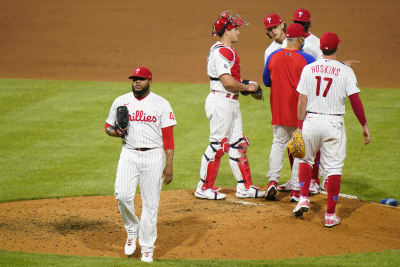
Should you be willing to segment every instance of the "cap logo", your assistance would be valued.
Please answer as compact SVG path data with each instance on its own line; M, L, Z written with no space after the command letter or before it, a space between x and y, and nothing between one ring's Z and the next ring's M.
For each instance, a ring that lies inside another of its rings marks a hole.
M269 25L271 22L271 17L269 17L267 18Z
M300 11L301 12L298 12L300 18L303 14L304 13Z
M140 72L140 68L137 68L136 70L136 74L138 74Z

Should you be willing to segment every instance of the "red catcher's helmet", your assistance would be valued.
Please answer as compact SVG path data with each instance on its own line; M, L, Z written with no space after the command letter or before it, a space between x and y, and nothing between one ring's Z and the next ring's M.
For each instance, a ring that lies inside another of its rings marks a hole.
M228 10L229 11L223 11L219 16L213 26L212 34L213 36L217 35L222 36L223 34L226 30L230 30L236 27L239 27L244 25L248 25L248 23L243 20L237 13L233 17L232 15L232 11Z

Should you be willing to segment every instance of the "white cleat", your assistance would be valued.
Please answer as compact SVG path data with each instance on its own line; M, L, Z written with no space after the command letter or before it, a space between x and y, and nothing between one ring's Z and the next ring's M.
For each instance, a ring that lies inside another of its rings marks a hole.
M153 262L153 252L143 252L142 255L141 260L142 262L151 263Z
M335 213L329 214L330 213L325 213L325 221L324 226L327 227L332 227L336 225L339 225L340 223L340 219Z
M294 212L292 212L295 217L300 217L304 214L302 213L308 212L310 206L310 202L308 197L306 197L300 196L299 203L298 201L297 205L293 211Z
M246 189L244 184L242 183L238 183L237 186L236 198L262 198L265 196L266 192L267 191L260 191L258 186L252 185L247 189Z
M319 194L321 191L321 187L316 183L312 182L310 183L309 192L312 196L313 195Z
M201 188L197 188L195 192L195 196L198 198L203 199L218 200L227 198L226 197L226 195L222 193L219 192L219 189L215 190L208 188L204 190Z
M135 252L136 248L136 238L128 238L125 245L125 254L129 256L131 255Z

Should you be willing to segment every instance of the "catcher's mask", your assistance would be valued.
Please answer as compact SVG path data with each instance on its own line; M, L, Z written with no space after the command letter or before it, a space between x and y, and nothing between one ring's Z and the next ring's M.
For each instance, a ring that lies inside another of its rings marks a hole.
M213 26L212 35L212 36L219 35L221 38L226 30L230 30L236 27L239 27L244 25L248 25L248 23L243 20L238 14L236 14L232 16L232 11L228 10L229 11L223 11L219 16Z

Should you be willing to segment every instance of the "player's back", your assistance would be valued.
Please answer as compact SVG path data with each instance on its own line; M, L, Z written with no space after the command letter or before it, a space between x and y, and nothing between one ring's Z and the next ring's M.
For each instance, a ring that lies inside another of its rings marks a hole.
M344 64L336 60L322 59L306 66L303 71L301 77L297 90L301 93L305 93L308 99L307 104L307 111L326 114L344 114L346 97L349 95L359 92L356 78L352 69Z

